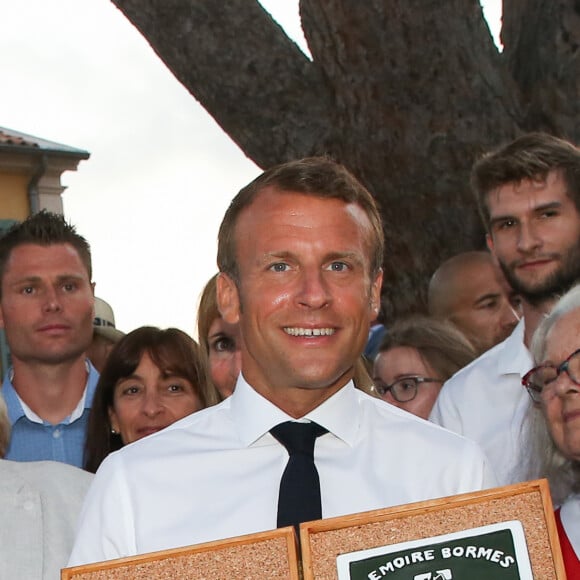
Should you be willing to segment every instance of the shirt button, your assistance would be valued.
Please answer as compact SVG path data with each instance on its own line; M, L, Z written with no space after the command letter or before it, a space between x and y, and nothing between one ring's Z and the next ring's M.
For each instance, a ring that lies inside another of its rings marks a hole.
M29 500L28 500L24 502L23 505L24 510L29 511L33 509L34 507L34 502Z
M60 438L61 434L61 430L59 429L55 429L53 432L53 438L57 439Z

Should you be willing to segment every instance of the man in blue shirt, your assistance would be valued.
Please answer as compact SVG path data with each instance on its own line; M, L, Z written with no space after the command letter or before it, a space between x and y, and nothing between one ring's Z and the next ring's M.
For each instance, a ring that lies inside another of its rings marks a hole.
M94 302L90 248L87 242L62 216L43 211L12 227L0 240L0 327L4 328L13 366L8 370L2 387L12 428L12 435L6 458L20 461L55 460L81 467L88 414L98 375L84 354L91 342Z

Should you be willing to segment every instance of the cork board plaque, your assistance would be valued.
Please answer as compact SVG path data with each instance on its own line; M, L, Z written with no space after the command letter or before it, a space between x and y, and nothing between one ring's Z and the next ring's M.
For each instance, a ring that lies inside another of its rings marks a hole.
M288 527L275 530L206 543L193 546L162 551L103 562L62 569L60 580L220 580L268 578L274 580L299 580L297 542L293 527Z
M539 480L499 488L301 524L300 529L304 580L453 580L456 569L455 578L477 578L474 572L465 576L465 566L490 565L497 571L490 575L490 568L481 578L511 578L522 580L533 577L545 580L566 580L547 481ZM511 574L499 575L507 569Z

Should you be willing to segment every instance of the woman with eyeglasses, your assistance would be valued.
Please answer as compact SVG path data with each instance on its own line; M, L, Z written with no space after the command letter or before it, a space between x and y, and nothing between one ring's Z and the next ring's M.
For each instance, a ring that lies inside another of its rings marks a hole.
M387 331L374 362L373 376L375 393L389 403L425 419L429 416L443 383L459 370L476 358L476 352L463 334L449 323L425 317L414 317L396 323Z
M526 436L528 440L523 448L528 449L528 455L524 460L528 478L548 477L553 502L558 506L556 517L558 531L568 578L580 578L580 350L580 286L576 286L561 298L548 316L541 323L535 333L531 345L531 351L537 366L525 375L522 381L532 400L526 423Z

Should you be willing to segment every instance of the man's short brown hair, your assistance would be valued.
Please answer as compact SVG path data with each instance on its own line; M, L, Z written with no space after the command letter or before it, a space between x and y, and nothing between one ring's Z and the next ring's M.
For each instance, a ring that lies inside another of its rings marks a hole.
M90 247L86 239L77 233L75 227L67 222L62 215L43 210L30 216L25 220L12 226L0 238L0 296L1 294L1 284L5 271L6 265L12 252L16 247L27 244L33 244L45 247L60 244L70 244L77 252L88 273L89 280L92 280L92 264Z
M545 133L531 133L522 136L507 144L484 155L473 167L471 177L471 185L476 197L479 210L485 226L489 231L490 219L487 197L489 193L508 183L518 183L523 180L544 181L551 171L560 171L566 185L567 194L580 212L580 150L571 143Z
M240 213L251 204L260 192L267 188L280 192L294 192L320 198L338 199L359 205L364 211L370 222L372 230L372 238L370 242L370 262L372 275L376 275L382 267L384 247L384 236L381 219L375 200L366 188L343 166L326 157L312 157L285 163L267 170L240 191L232 201L226 212L220 227L218 237L218 252L217 259L219 269L239 284L239 272L236 251L235 229Z

